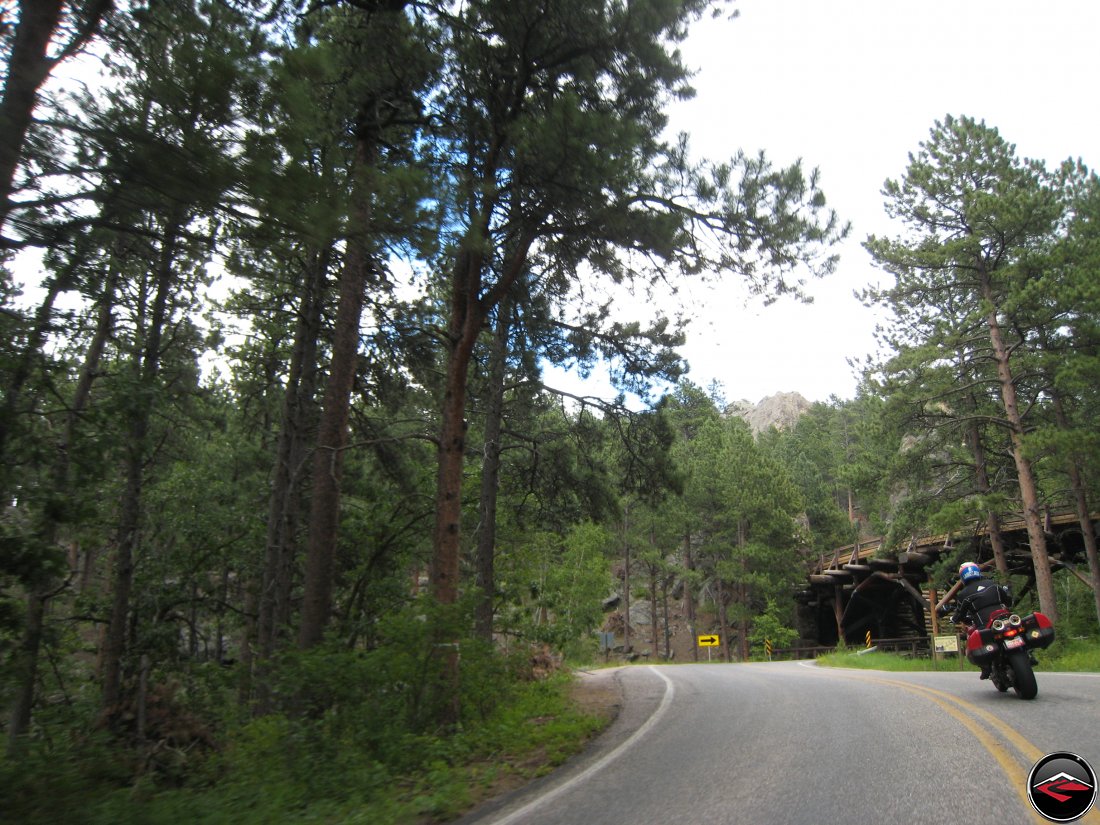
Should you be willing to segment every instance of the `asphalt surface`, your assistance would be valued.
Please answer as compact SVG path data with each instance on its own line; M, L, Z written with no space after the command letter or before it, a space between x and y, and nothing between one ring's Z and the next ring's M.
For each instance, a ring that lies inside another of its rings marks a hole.
M1038 672L1039 697L1031 702L1000 693L970 670L957 673L894 673L823 668L807 661L761 664L698 664L625 667L605 677L618 679L625 701L614 724L583 754L549 776L485 806L460 820L461 825L671 825L737 825L913 822L1006 825L1047 822L1034 811L1027 797L1027 774L1038 759L1056 750L1080 754L1100 773L1100 675ZM1079 823L1100 825L1100 813L1095 806Z

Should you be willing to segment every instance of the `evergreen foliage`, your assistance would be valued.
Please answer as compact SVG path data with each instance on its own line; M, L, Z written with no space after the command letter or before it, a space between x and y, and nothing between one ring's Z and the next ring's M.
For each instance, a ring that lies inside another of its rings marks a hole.
M1021 159L996 129L968 117L947 117L935 125L899 181L885 182L887 213L897 219L907 234L891 239L870 237L865 246L896 283L867 297L890 308L895 319L883 335L891 356L877 370L881 386L894 406L907 408L909 477L905 481L901 529L912 532L924 524L949 532L985 519L999 572L1009 574L997 524L1008 514L1020 514L1026 523L1037 592L1042 610L1056 621L1058 610L1043 514L1061 506L1077 509L1090 563L1100 619L1100 577L1089 503L1095 496L1080 471L1089 440L1073 438L1072 402L1056 381L1064 353L1089 340L1075 337L1082 308L1069 301L1083 267L1089 266L1090 231L1083 222L1097 179L1079 164L1068 161L1050 171L1041 160ZM1064 432L1063 452L1048 449L1055 431ZM1052 472L1069 478L1069 491L1050 477Z
M666 138L666 104L692 92L679 44L692 24L724 2L358 2L249 4L171 0L149 4L65 3L65 22L104 72L93 84L33 93L40 106L18 141L0 225L5 247L39 252L25 296L10 258L0 275L0 688L8 750L0 766L6 808L25 821L273 821L276 812L371 823L455 815L499 762L526 745L560 762L598 724L567 707L560 655L590 656L615 596L623 600L627 646L670 657L667 601L718 617L726 659L750 659L750 644L796 638L793 593L818 555L875 531L899 542L919 529L954 530L1019 509L1018 468L1033 466L1040 501L1056 506L1096 496L1097 228L1100 188L1087 170L1019 161L994 131L967 119L942 123L904 181L886 187L898 215L927 233L868 245L899 282L880 296L896 313L889 360L870 371L857 399L818 404L791 430L757 435L683 375L681 320L670 306L645 319L616 319L612 299L618 289L737 277L767 302L833 270L832 244L848 230L827 207L815 173L738 153L726 161L693 160L687 138ZM622 395L612 400L571 397L542 382L546 363L588 371L605 364ZM968 226L947 238L925 199L958 197ZM651 639L630 638L629 605L649 603ZM989 261L992 294L963 281L972 260ZM1090 626L1080 588L1063 600L1074 627ZM954 164L971 158L985 177L971 188ZM1012 361L975 333L999 327ZM1003 406L1003 388L1014 387L1024 411L1015 420Z

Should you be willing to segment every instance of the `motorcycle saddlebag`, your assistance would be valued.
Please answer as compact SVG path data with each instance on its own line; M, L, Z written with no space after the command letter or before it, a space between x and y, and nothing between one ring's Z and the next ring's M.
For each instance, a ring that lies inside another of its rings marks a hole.
M967 647L966 654L968 661L979 666L986 664L992 659L997 649L994 639L995 633L990 629L975 629L970 632L967 639Z
M1024 632L1028 647L1039 648L1046 648L1054 641L1055 633L1052 623L1045 615L1038 611L1023 618Z

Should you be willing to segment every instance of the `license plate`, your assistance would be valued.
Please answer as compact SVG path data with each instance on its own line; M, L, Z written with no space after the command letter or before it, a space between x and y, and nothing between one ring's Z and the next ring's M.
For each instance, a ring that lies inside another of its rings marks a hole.
M1007 649L1013 649L1024 646L1025 642L1024 638L1020 637L1014 637L1003 641L1004 647Z

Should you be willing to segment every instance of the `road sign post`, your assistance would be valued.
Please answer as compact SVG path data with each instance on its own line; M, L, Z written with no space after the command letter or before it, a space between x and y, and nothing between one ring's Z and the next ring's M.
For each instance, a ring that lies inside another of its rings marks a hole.
M609 658L609 654L614 645L614 634L610 632L603 632L599 632L600 648L605 657L605 662L607 662Z
M708 654L708 663L711 659L711 648L719 645L720 641L720 637L716 634L708 634L706 635L699 635L697 638L698 646L707 648Z
M938 604L936 587L930 587L928 591L929 617L933 640L940 635L937 610ZM932 644L932 657L933 663L937 663L940 658L940 654L935 643Z

